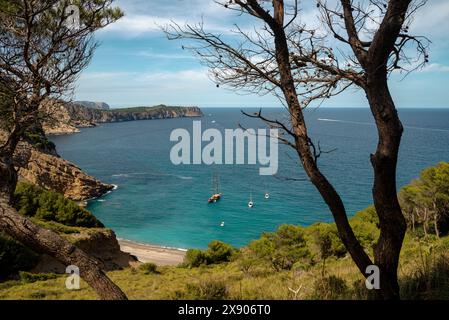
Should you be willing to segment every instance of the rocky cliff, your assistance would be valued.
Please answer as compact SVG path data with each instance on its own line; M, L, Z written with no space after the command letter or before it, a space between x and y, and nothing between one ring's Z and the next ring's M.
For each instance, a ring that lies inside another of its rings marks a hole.
M81 201L93 198L98 197L113 189L113 185L103 183L85 173L79 168L70 162L52 154L45 153L37 149L26 142L22 142L17 149L15 156L15 161L19 170L19 180L26 181L35 184L49 190L55 191L74 201Z
M143 120L162 119L184 117L200 117L204 115L199 107L174 107L162 105L151 107L119 108L121 109L103 109L96 107L90 107L85 101L83 105L76 103L53 102L46 106L46 113L49 113L48 120L44 125L45 132L48 134L68 134L78 132L79 128L93 126L99 123L104 123L130 121Z
M68 235L61 235L64 237L86 253L95 258L100 262L100 266L103 270L108 271L116 270L136 265L139 263L136 257L121 251L120 247L115 234L111 229L87 229L81 232ZM32 271L38 273L65 273L66 266L50 256L44 254L40 256L38 264L34 267Z
M103 183L83 172L80 168L58 156L52 144L41 134L35 133L26 141L21 141L15 153L15 161L18 171L20 180L32 183L42 187L46 189L55 191L62 194L68 198L75 201L81 201L100 196L114 188L115 186ZM6 137L4 133L0 131L0 143L4 141Z
M103 102L99 102L83 101L76 101L73 103L89 108L104 110L109 110L110 108L110 107L107 103Z

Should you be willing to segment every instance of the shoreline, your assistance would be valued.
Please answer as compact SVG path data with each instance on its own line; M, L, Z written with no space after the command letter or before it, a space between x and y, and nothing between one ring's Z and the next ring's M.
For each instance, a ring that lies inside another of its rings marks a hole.
M178 265L183 262L185 255L187 251L186 249L166 247L162 246L140 243L134 241L118 238L119 243L121 251L128 253L136 257L140 262L145 263L154 263L159 266L174 266Z

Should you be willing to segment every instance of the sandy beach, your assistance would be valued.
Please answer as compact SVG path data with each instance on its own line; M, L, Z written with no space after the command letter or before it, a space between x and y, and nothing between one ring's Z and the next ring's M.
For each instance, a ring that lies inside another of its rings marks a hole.
M119 239L120 247L122 251L129 253L137 257L140 262L146 263L151 262L157 265L162 266L168 266L166 265L174 266L182 263L186 252L185 250L170 248L161 247L161 246L142 244L138 243L127 240Z

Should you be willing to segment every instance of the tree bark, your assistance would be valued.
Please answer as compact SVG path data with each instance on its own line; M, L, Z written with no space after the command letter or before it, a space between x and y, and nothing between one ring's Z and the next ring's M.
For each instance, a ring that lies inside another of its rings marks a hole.
M80 276L97 292L101 299L108 300L127 300L126 296L119 287L112 282L99 267L99 262L90 257L84 252L72 244L55 233L38 226L18 213L5 201L0 199L0 229L15 239L34 250L38 252L45 253L55 258L66 265L76 265L80 270Z
M396 172L399 149L403 131L403 127L400 121L392 98L388 88L386 70L368 70L366 94L377 126L379 139L376 152L371 157L371 161L374 171L373 198L376 211L379 218L380 236L377 243L374 247L374 259L381 272L381 285L380 294L383 299L399 299L399 288L397 274L400 253L406 230L406 223L397 197Z
M366 277L366 268L372 264L371 260L364 250L354 233L349 223L345 207L341 198L333 186L322 173L319 169L310 148L310 141L302 110L298 98L293 77L290 69L289 52L288 46L284 29L280 23L273 23L270 25L273 30L275 37L276 58L280 75L283 93L291 115L291 120L296 139L295 143L297 152L302 163L304 169L311 181L319 192L329 208L333 216L341 239L352 258L362 274Z

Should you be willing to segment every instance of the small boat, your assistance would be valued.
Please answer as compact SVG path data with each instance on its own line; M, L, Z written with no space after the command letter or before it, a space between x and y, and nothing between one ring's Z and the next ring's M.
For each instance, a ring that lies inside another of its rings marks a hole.
M213 125L215 123L217 122L214 120L212 120Z
M264 197L265 199L269 199L270 197L270 195L268 191L267 184L265 184L265 192Z
M225 225L225 222L223 220L220 225L222 227L226 226Z
M252 193L250 196L250 201L249 199L248 206L249 208L253 208L254 207L254 203L252 197Z
M221 195L222 195L219 191L219 180L218 175L214 175L212 178L212 194L210 198L208 199L208 203L215 203L219 200L221 199Z

